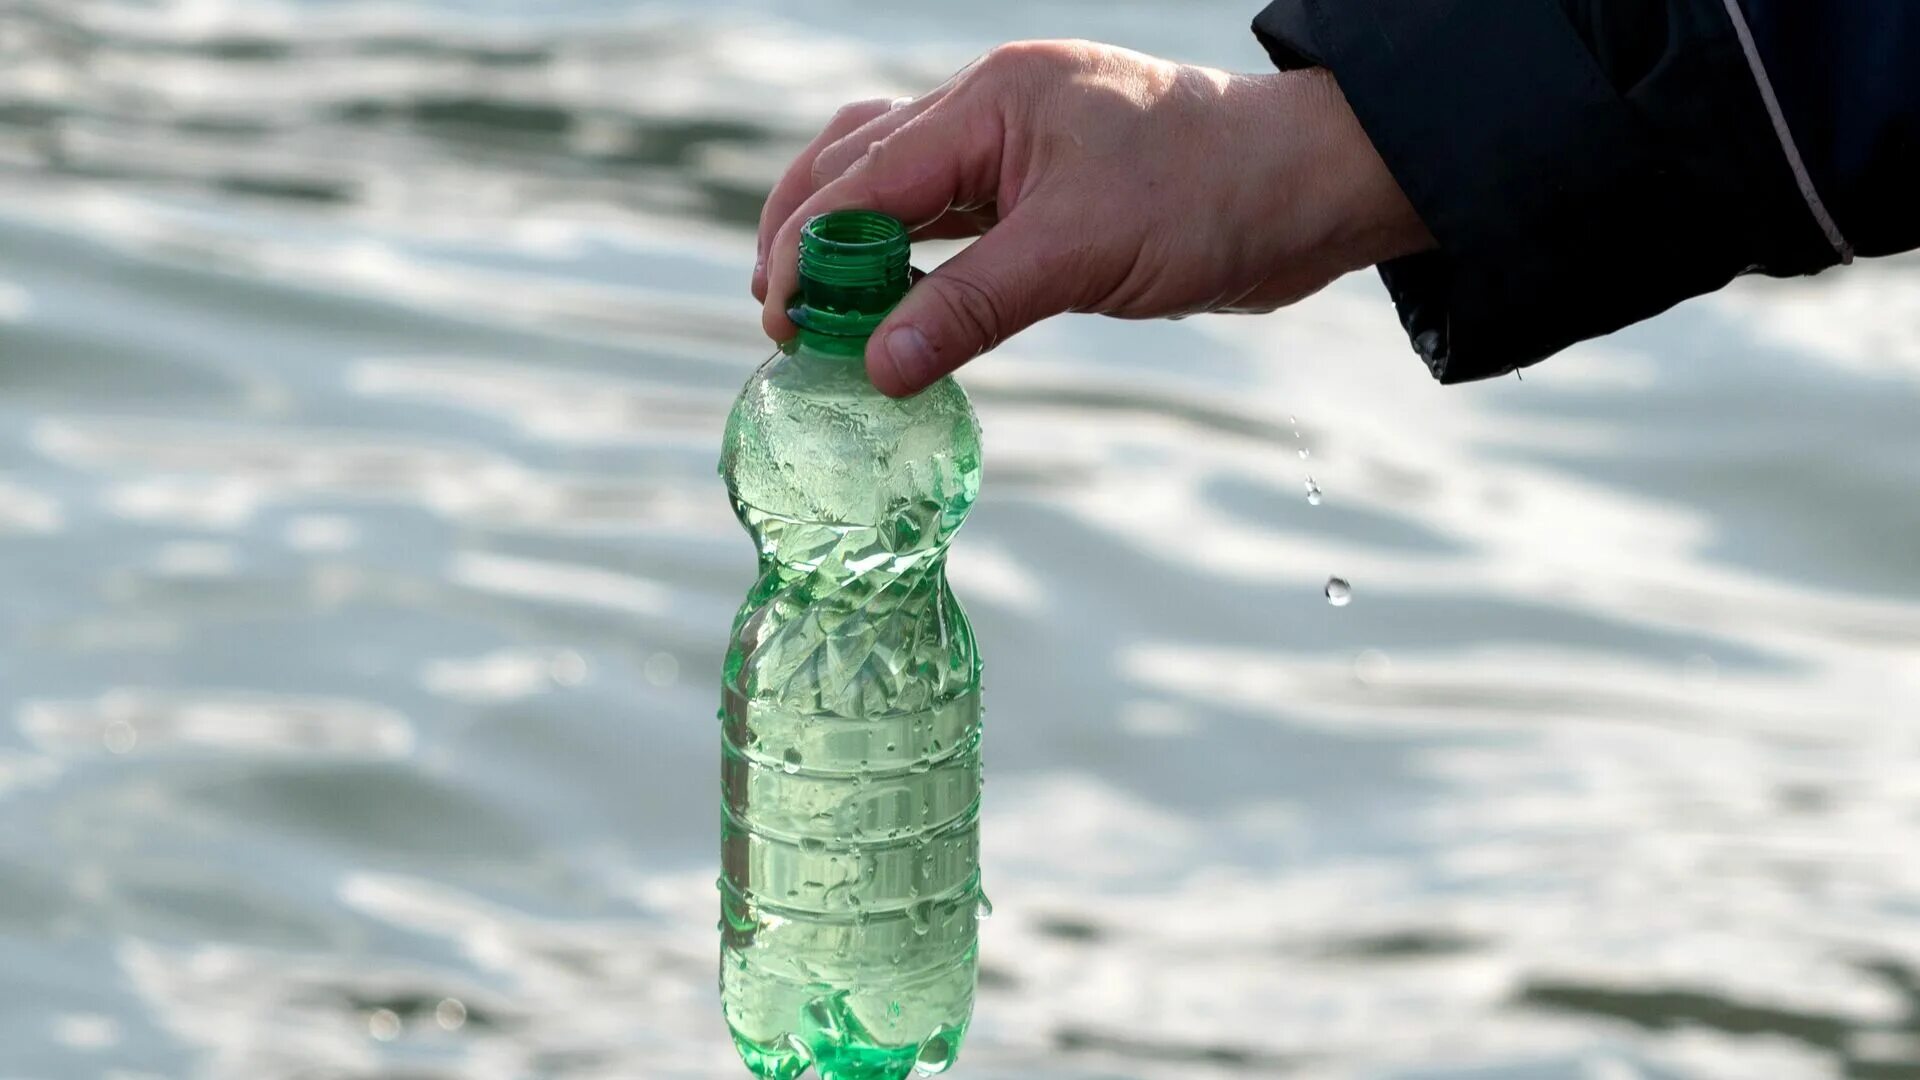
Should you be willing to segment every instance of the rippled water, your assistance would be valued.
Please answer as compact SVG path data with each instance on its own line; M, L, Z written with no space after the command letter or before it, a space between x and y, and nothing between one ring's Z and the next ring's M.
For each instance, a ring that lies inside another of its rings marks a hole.
M12 1077L734 1077L714 996L718 660L753 560L712 473L724 409L766 347L744 288L758 195L790 152L841 99L921 89L996 37L1075 33L1256 70L1244 4L1044 1L887 10L841 2L282 4L268 0L20 1L0 6L0 546L0 1074ZM1750 283L1501 383L1438 389L1404 347L1376 283L1355 279L1282 316L1139 325L1060 319L967 373L987 432L986 492L952 560L989 664L988 923L979 1020L958 1076L1059 1080L1248 1077L1536 1080L1920 1077L1920 264L1889 262L1801 284ZM1350 606L1326 603L1332 576L1353 582Z

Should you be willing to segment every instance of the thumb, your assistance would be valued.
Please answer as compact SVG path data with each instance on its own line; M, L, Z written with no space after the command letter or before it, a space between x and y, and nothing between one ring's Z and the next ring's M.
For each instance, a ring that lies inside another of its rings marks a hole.
M1072 308L1077 275L1067 272L1071 247L1057 241L1049 231L1025 228L1016 213L917 282L873 334L865 357L871 383L888 396L907 396L920 391L1029 325Z

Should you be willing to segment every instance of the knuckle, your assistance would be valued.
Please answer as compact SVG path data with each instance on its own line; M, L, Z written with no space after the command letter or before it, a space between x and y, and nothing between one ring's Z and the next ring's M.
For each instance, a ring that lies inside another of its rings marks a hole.
M989 51L983 59L981 66L983 71L1005 77L1027 75L1049 62L1049 43L1034 41L1019 41L1001 44Z
M830 147L814 159L810 169L811 186L816 190L840 175L843 170L835 165L838 159L834 148Z
M880 99L864 99L841 106L837 111L828 125L830 129L849 129L864 123L887 108L887 101Z
M886 144L884 138L862 142L850 135L830 145L815 158L811 167L811 177L814 189L819 189L859 168L870 166Z
M860 151L856 163L864 167L874 167L888 160L894 156L890 142L885 139L869 141Z
M1056 75L1081 68L1088 62L1090 45L1086 42L1075 40L1029 40L1005 43L990 51L985 59L987 65L997 70L1032 75Z

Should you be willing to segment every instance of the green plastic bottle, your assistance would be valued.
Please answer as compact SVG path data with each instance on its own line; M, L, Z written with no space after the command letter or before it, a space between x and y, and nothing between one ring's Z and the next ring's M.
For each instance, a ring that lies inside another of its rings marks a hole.
M870 386L862 358L869 334L909 287L908 237L899 221L870 211L842 211L812 219L801 234L799 295L792 313L801 331L750 378L728 418L721 466L735 511L759 548L759 577L736 618L723 676L722 998L735 1045L754 1075L788 1080L816 1067L823 1080L887 1080L946 1071L954 1061L971 1016L977 969L977 921L985 905L979 875L981 667L971 628L945 580L946 549L980 490L980 429L964 392L949 377L908 400L889 399Z

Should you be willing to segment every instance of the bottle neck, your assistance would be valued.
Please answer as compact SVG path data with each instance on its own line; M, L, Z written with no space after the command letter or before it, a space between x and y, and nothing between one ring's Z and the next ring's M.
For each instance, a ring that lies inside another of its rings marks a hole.
M865 340L905 294L910 284L909 243L905 227L898 220L869 210L835 211L815 217L803 227L799 248L799 290L788 313L801 331L801 341L817 351L837 354L863 352Z
M819 332L802 326L798 334L789 344L789 351L804 349L813 353L836 357L854 357L863 356L870 333L854 336L838 335ZM789 310L789 315L793 318L797 309Z

